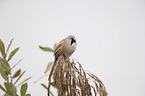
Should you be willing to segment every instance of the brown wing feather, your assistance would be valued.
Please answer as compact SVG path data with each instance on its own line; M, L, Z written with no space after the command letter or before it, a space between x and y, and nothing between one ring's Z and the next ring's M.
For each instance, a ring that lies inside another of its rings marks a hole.
M57 52L61 49L62 45L65 40L64 39L60 41L55 50L54 52L55 56Z

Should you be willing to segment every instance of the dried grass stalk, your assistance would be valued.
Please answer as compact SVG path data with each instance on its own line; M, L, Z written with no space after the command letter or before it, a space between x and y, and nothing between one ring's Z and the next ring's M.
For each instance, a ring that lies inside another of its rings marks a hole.
M54 86L56 87L58 92L58 96L92 96L92 92L93 94L94 92L95 96L99 95L100 96L107 96L107 93L104 85L100 79L96 76L91 73L87 73L88 76L90 76L90 78L87 78L86 73L79 62L77 61L78 66L79 64L79 68L76 67L76 64L73 59L72 62L71 62L69 58L66 54L58 57L58 58L55 62L50 72L49 78L48 91L48 96L50 96L50 87L52 83L51 80L53 76L53 78ZM91 80L92 82L93 80L95 87L89 84Z

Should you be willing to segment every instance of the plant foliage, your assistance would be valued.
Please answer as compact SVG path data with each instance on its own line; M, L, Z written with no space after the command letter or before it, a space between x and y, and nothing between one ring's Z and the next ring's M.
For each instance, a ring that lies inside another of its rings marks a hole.
M13 74L15 75L12 75L13 71L12 73L13 70L11 69L15 68L16 64L17 66L21 60L12 67L10 67L9 61L11 60L18 51L19 49L19 47L15 48L12 52L11 51L8 57L8 54L7 54L13 41L13 39L12 39L9 44L7 49L5 49L5 46L3 42L2 41L1 39L0 42L0 50L2 57L0 57L0 72L1 76L0 78L3 78L4 82L3 86L4 85L3 87L1 83L0 86L0 90L1 90L6 94L3 96L19 96L17 93L17 86L16 88L17 83L23 75L26 72L24 71L21 75L21 69L20 69ZM30 77L26 79L20 83L21 87L20 91L21 95L20 96L26 96L26 93L28 85L27 83L23 84L23 83L27 81ZM29 93L28 96L31 96Z
M49 83L48 82L48 87L44 84L43 83L41 84L48 92L48 96L54 96L51 91L51 86L57 89L58 95L59 96L93 96L91 95L100 96L107 96L107 92L105 87L101 80L96 76L93 74L89 72L85 72L83 68L80 63L76 60L70 60L66 53L65 54L60 56L53 62L48 63L47 67L44 73L44 76L42 76L38 79L40 79L49 75L46 73L50 70L49 77L48 79ZM39 46L40 49L44 51L50 52L54 52L52 51L55 50L56 46L57 46L55 42L53 49L49 47L45 47ZM50 67L52 67L51 70Z

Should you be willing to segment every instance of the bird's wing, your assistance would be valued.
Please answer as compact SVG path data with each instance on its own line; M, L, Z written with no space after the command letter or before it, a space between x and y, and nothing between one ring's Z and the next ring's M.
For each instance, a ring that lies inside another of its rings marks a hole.
M64 39L60 41L56 48L54 52L55 55L61 48L62 43L64 43Z

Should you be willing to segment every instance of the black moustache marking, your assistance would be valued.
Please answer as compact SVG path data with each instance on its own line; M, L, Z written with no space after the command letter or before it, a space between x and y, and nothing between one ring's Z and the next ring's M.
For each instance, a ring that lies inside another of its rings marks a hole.
M77 41L72 38L71 43L71 45L75 42Z

